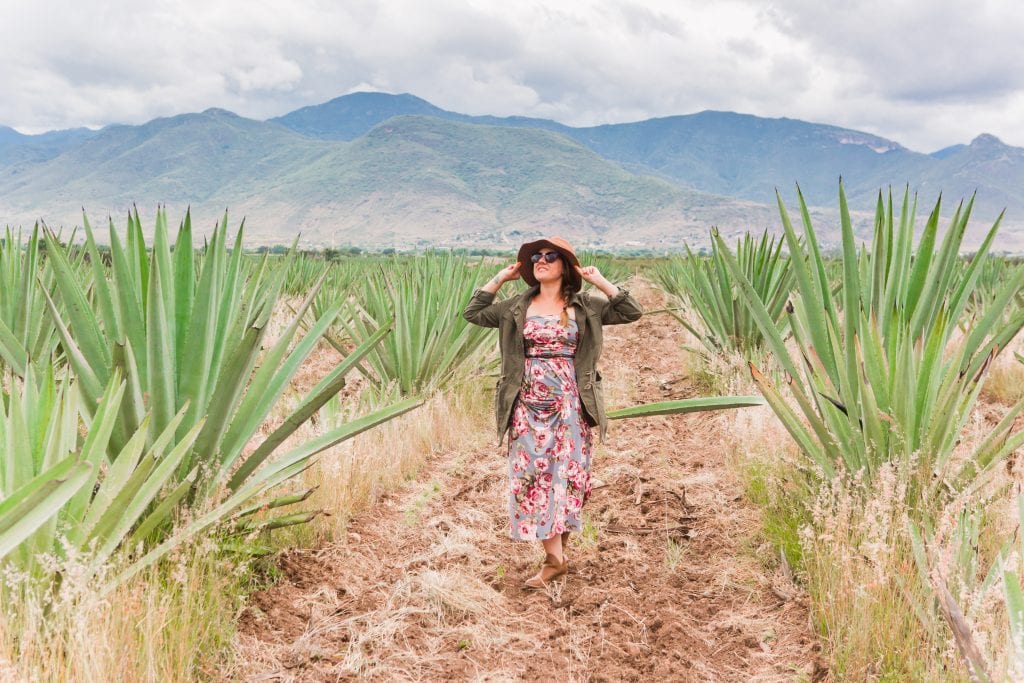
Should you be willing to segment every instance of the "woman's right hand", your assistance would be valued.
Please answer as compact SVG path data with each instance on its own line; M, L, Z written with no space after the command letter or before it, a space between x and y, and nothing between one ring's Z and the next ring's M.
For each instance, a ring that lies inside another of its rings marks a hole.
M517 261L517 262L501 270L496 277L500 284L509 281L521 278L519 270L521 263Z
M494 295L502 285L508 281L517 279L521 277L519 270L521 263L517 262L502 269L489 281L483 286L483 290Z

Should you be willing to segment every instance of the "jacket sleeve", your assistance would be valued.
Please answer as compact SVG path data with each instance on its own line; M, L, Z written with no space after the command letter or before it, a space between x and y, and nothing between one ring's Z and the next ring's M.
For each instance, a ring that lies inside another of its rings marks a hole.
M462 316L471 323L485 327L498 328L501 310L501 303L494 304L495 294L487 292L482 289L476 289Z
M599 302L602 325L609 325L629 323L637 320L643 315L643 310L639 303L632 297L626 289L619 287L619 293L610 299L602 297L593 297L592 301Z

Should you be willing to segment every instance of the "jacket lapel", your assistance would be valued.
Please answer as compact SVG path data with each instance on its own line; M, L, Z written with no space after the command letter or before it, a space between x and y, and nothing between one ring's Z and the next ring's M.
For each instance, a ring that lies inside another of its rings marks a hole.
M529 303L539 290L539 286L534 286L518 297L518 299L511 309L511 313L517 327L516 332L517 337L521 339L523 332Z
M579 293L575 293L570 300L570 304L575 308L577 327L577 345L586 331L587 325L588 311L583 305L582 300Z

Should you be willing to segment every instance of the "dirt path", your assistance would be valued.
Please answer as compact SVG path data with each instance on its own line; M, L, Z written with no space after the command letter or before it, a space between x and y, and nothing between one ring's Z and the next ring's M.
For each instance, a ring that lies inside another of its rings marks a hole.
M616 422L595 459L596 488L585 510L590 526L569 545L570 574L545 592L524 592L520 587L543 557L534 544L514 543L505 537L505 463L496 446L441 453L424 467L424 476L384 499L352 524L347 541L314 550L293 550L279 558L284 579L270 590L254 595L241 618L236 667L229 677L255 681L419 680L524 681L730 681L811 679L820 676L804 601L756 559L758 512L742 498L742 489L722 461L730 416L723 414L655 418ZM681 331L667 316L654 314L633 325L607 328L603 372L629 404L681 397L695 393L680 369ZM647 307L661 306L656 292L638 284L635 293Z

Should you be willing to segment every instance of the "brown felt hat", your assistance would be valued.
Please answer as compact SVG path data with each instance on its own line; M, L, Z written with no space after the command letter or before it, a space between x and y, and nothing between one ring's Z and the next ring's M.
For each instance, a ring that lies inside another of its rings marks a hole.
M518 251L517 260L521 264L519 272L524 281L531 286L536 286L538 283L533 273L533 264L530 259L533 254L538 252L542 247L547 247L556 251L562 255L573 291L578 292L582 289L582 279L580 275L575 269L580 263L571 245L562 237L554 236L523 244Z

